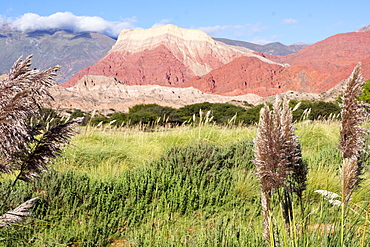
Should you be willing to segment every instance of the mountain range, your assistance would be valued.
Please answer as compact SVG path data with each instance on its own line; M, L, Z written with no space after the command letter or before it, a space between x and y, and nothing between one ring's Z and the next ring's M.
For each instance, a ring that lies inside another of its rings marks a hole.
M26 57L33 53L33 65L35 68L44 69L59 65L61 66L60 76L56 79L60 83L70 79L76 73L85 67L93 64L104 56L111 48L116 41L113 39L103 34L95 32L84 32L76 33L69 31L56 29L50 30L21 32L4 27L0 31L0 74L8 73L10 68L13 64L20 56Z
M206 101L223 102L234 100L256 103L263 101L263 97L284 93L298 97L305 97L309 94L316 99L324 99L329 91L332 92L347 77L358 62L363 62L362 71L365 79L370 79L370 35L369 28L364 28L354 32L338 34L311 45L301 44L294 46L285 46L279 43L271 44L252 49L251 45L245 42L232 41L212 38L200 30L183 29L173 25L165 25L157 28L133 30L123 30L116 41L110 38L109 42L113 43L105 54L95 57L95 62L80 70L60 86L56 85L53 90L56 100L56 105L63 108L78 108L86 110L113 108L119 110L127 110L130 106L140 103L158 103L164 105L182 106L186 104ZM68 42L84 39L84 35L97 46L103 47L97 41L101 34L88 32L82 35L71 33ZM27 33L41 44L40 37L53 36L66 31L54 30L47 33ZM286 56L274 56L275 47L284 47ZM94 54L87 47L84 54ZM0 35L0 40L5 38ZM72 64L75 60L69 60Z
M23 32L12 29L5 23L0 29L0 74L7 73L15 60L21 56L26 57L33 53L33 65L35 68L44 69L57 65L61 66L60 76L56 79L60 83L64 82L68 80L79 71L85 67L92 65L102 58L112 47L116 43L116 39L97 32L74 32L67 30L56 29L46 30L31 30ZM243 47L273 55L285 55L297 51L306 45L291 45L287 46L280 43L274 43L263 45L263 46L251 43L225 39L214 39L229 44Z
M244 47L252 50L261 52L267 54L277 56L282 56L297 52L302 49L312 44L309 43L300 43L289 45L285 45L279 42L267 43L269 44L261 45L243 41L233 40L222 38L214 38L214 40L222 42L229 45Z

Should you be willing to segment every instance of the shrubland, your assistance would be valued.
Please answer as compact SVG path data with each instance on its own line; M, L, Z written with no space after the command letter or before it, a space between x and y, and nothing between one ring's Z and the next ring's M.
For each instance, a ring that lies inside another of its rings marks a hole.
M85 119L84 123L96 126L99 125L128 126L132 126L140 124L145 124L166 125L171 124L172 126L190 123L198 123L208 114L212 117L211 121L221 125L230 124L241 125L252 125L258 123L260 111L264 104L256 105L241 106L230 103L215 103L203 102L184 106L178 109L170 107L162 106L155 104L142 104L133 106L127 113L121 112L117 112L111 109L112 112L107 114L101 114L98 112L84 112L78 109L68 110L67 113L72 117L79 116ZM299 103L300 105L293 114L293 121L335 118L339 118L340 109L337 102L312 101L306 100L298 101L293 99L289 104L292 108Z

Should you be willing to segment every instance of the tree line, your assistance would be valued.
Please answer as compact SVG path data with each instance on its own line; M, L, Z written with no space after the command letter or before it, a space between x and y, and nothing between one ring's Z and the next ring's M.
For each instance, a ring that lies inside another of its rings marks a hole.
M141 104L131 107L127 113L114 111L114 109L110 109L113 113L105 115L97 113L85 112L78 109L67 110L71 118L80 117L84 118L83 123L95 126L99 125L108 124L115 126L131 125L155 123L160 125L164 125L169 123L175 125L180 125L186 123L193 122L197 123L207 118L207 121L213 122L217 124L244 124L249 125L258 123L260 111L264 104L254 106L250 105L245 107L236 105L229 103L214 103L204 102L184 106L178 109L166 106L161 106L157 104ZM330 102L302 100L304 101L290 100L290 108L296 108L293 114L293 121L323 119L334 118L339 115L340 111L338 102ZM300 104L297 108L297 103Z

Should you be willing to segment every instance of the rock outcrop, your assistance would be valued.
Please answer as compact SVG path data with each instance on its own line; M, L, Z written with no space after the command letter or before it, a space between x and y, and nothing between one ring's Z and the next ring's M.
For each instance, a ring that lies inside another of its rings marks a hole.
M230 46L218 41L214 40L205 33L199 30L184 29L173 25L166 25L160 27L143 30L123 30L119 36L116 43L104 58L93 65L84 69L78 73L70 80L63 84L64 87L70 87L74 85L85 75L100 75L110 77L114 77L128 85L156 85L181 87L184 82L193 77L204 75L217 68L232 61L236 58L243 56L251 56L256 57L268 63L273 63L272 61L253 53L253 51L246 48Z
M69 81L63 84L67 91L73 95L68 103L66 99L62 99L68 107L75 107L83 109L108 108L126 109L132 105L146 103L159 103L163 105L178 107L183 105L205 101L218 102L225 102L231 100L235 96L246 97L241 99L250 103L260 102L260 98L291 91L309 93L318 94L326 91L334 87L349 76L357 63L362 62L362 72L366 80L370 78L370 32L364 29L360 32L354 32L335 35L317 43L304 48L296 53L281 57L277 57L239 47L230 46L214 40L204 33L198 30L190 30L182 29L172 25L168 25L146 30L123 30L116 43L104 58L93 65L84 69ZM77 106L82 103L81 97L87 99L89 106L83 105ZM228 97L223 99L220 95Z
M365 79L370 79L370 32L354 32L348 33L338 34L305 48L296 53L281 57L274 57L270 55L258 54L281 64L289 64L289 66L282 67L264 63L254 58L248 57L239 58L219 68L212 71L208 74L200 77L195 77L188 81L185 86L194 86L204 92L227 95L239 95L247 93L253 93L264 97L284 92L291 90L301 92L306 92L317 93L324 92L333 87L349 76L358 62L362 62L362 73Z
M117 111L127 111L131 107L138 104L156 104L178 108L186 105L205 102L217 103L218 102L223 103L233 101L240 101L255 104L261 102L261 97L254 94L249 94L237 96L225 96L209 94L204 93L199 90L192 87L186 88L181 88L167 87L155 85L125 85L114 77L96 76L89 75L81 78L75 86L68 88L64 88L56 84L50 91L55 101L51 102L53 108L70 108L81 109L85 111L114 109Z

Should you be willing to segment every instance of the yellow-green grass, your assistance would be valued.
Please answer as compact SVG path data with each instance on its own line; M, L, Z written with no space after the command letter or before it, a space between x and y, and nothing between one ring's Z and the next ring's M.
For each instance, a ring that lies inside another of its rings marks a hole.
M40 246L60 245L91 246L95 243L104 246L185 246L264 246L260 200L260 188L253 167L241 165L219 170L205 170L196 163L189 165L182 155L208 155L215 164L218 156L226 162L239 162L238 158L230 157L230 152L241 157L240 148L244 147L253 155L253 146L239 145L242 141L254 139L257 127L228 127L209 124L202 124L197 126L181 126L173 128L157 127L153 129L133 128L109 128L83 127L71 141L77 145L68 147L63 154L67 159L58 159L53 166L56 171L37 183L26 184L20 181L11 193L8 205L2 206L2 210L13 207L33 196L40 196L41 200L36 209L36 217L28 225L7 229L0 229L0 239L6 247L14 244ZM340 176L341 156L338 149L339 135L339 121L316 121L307 124L301 123L296 125L304 159L309 168L307 189L304 193L305 214L303 219L298 206L294 204L296 228L290 234L285 231L278 198L273 198L276 205L274 212L275 226L280 233L280 246L334 246L339 242L338 223L341 208L333 206L314 190L327 190L340 194ZM370 193L369 175L366 169L362 186L353 195L347 221L348 225L346 241L351 246L365 246L370 243L369 223L365 216ZM10 182L8 176L0 185L0 194L6 194ZM174 152L167 152L176 147L184 147ZM197 153L198 147L207 151ZM206 164L202 157L195 157Z
M169 148L177 146L184 146L199 143L210 143L222 146L226 146L232 143L236 143L246 139L252 139L256 131L256 127L227 127L208 124L195 127L181 126L174 128L158 128L154 131L144 131L139 128L103 128L89 127L81 128L78 135L72 138L72 142L76 145L68 147L63 155L66 159L59 159L54 168L62 172L69 169L84 171L93 176L95 173L98 177L105 176L114 176L119 174L123 170L128 169L147 164L163 155Z

